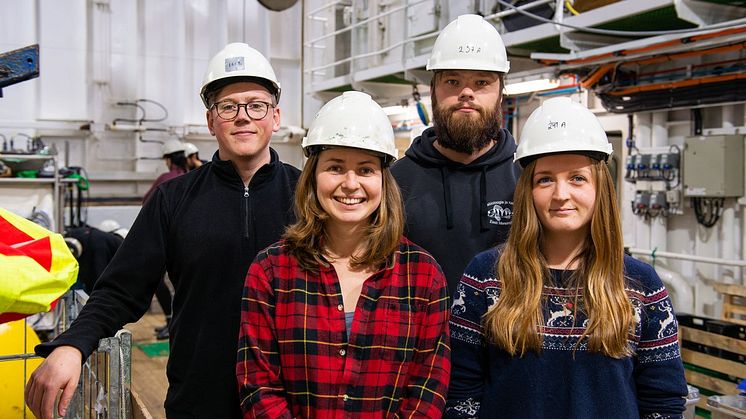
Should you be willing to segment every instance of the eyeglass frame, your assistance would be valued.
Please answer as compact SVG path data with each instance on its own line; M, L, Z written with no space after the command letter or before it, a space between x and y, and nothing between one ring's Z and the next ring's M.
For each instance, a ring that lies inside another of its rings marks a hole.
M264 120L269 113L270 108L276 108L276 105L270 102L258 100L251 101L246 103L237 103L230 100L224 100L213 103L210 109L214 108L218 117L225 121L233 121L238 118L242 106L244 109L244 111L250 120L257 121ZM231 118L226 118L222 116L218 108L218 105L226 102L231 103L237 107L235 115ZM255 103L260 103L266 105L266 111L264 115L260 118L255 118L250 115L248 110L248 106Z

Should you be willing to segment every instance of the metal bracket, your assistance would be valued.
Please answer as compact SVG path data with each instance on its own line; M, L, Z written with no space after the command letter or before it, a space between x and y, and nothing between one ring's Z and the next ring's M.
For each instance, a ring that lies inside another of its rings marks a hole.
M2 88L27 80L38 77L39 75L39 48L38 43L30 46L0 54L0 97L2 97Z

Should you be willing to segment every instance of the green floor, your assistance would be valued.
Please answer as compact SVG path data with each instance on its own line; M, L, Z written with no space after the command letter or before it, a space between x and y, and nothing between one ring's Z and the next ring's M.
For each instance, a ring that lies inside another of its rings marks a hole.
M133 345L145 353L147 357L151 358L160 357L167 357L169 354L169 344L167 340L159 342L140 343Z

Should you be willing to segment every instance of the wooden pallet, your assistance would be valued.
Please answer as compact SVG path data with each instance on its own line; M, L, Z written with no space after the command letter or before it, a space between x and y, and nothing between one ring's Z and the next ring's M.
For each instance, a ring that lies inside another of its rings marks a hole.
M714 289L718 292L723 295L723 308L722 319L743 325L746 325L746 287L732 284L714 284Z
M683 362L733 377L746 378L746 364L725 359L682 347L681 351ZM746 355L746 341L680 325L679 336L681 340L689 341L739 354ZM687 369L685 373L687 382L691 385L720 394L738 394L736 383L701 372ZM707 396L701 395L697 406L711 412L707 405Z

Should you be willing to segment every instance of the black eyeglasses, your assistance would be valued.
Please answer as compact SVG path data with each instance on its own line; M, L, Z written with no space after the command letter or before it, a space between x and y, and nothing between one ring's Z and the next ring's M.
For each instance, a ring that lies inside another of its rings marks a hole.
M218 116L222 119L230 121L236 119L242 106L251 120L260 120L266 117L270 108L275 106L273 104L261 101L257 101L246 103L235 103L231 101L222 101L213 105L217 112Z

